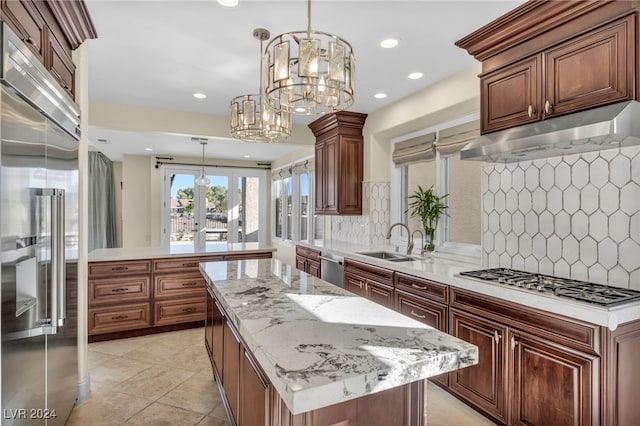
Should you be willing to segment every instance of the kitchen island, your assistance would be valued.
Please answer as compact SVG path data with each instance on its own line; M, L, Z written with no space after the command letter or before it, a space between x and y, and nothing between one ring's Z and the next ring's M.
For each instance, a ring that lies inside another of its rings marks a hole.
M206 343L230 419L241 425L266 424L272 425L305 423L316 425L344 423L351 425L424 425L424 405L423 384L425 378L477 364L477 347L323 281L276 260L247 260L204 263L199 267L206 280L208 293L206 331Z

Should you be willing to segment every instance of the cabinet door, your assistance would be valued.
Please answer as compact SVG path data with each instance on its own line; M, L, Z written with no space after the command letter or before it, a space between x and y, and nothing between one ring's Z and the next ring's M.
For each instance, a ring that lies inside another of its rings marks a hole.
M210 359L213 364L213 324L214 318L215 302L213 297L207 288L206 299L206 304L205 327L205 345Z
M388 308L393 309L394 305L394 291L393 287L389 286L369 280L367 280L366 285L366 297L370 300Z
M345 274L344 287L347 290L357 295L362 297L366 297L366 279L350 274Z
M308 268L307 272L311 275L318 278L321 278L321 266L320 262L312 260L307 260L307 264Z
M225 319L223 311L216 301L214 299L212 325L212 351L214 366L219 377L222 381L222 370L224 351L224 325Z
M541 59L539 54L529 59L495 71L481 77L481 132L485 133L533 122L541 119L540 96L541 84L540 80L541 70Z
M239 379L241 347L240 340L236 333L230 326L228 321L224 321L224 342L223 346L224 356L224 360L222 366L222 371L223 387L228 400L230 409L234 418L237 423L238 417L239 393Z
M339 153L340 164L339 169L338 210L340 214L362 214L362 208L363 142L361 137L340 136Z
M635 16L633 15L624 19L598 29L569 41L545 53L546 77L547 77L544 110L545 118L633 98L635 66L634 58Z
M502 325L462 311L451 309L450 314L450 334L477 346L479 351L479 364L451 372L449 378L450 390L459 395L468 403L502 423L506 423L506 407L505 360L506 348L505 343L506 327Z
M593 418L592 392L597 390L593 388L594 380L597 380L597 357L559 348L552 343L536 337L524 334L512 333L510 337L510 343L512 351L513 396L512 405L512 425L548 425L569 426L580 425L585 426L600 422L597 417Z
M335 214L338 212L339 204L338 196L340 196L339 189L339 175L340 171L339 156L339 150L338 137L334 136L324 141L324 175L322 179L324 187L324 213Z
M318 142L315 146L315 214L324 214L325 210L325 158L324 143Z
M49 35L49 44L47 64L46 65L51 74L68 94L73 100L75 87L75 66L69 54L53 35Z
M32 1L24 0L19 1L15 0L2 0L2 10L3 18L10 26L18 36L36 56L38 60L44 63L45 29L45 24L43 20Z
M308 271L306 269L307 259L301 256L296 256L296 268L301 271L306 272Z
M247 351L243 350L243 354L240 367L240 380L239 425L266 425L268 420L269 388L269 383L263 376L259 370L255 362Z

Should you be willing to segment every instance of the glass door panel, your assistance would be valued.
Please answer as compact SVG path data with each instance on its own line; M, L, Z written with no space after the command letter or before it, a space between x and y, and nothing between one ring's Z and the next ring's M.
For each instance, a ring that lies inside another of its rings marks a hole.
M262 212L260 200L261 191L260 178L248 176L238 177L238 242L258 242L260 230L260 217Z
M196 237L198 226L196 203L195 182L196 172L185 171L180 173L168 170L166 177L170 193L169 220L169 228L164 230L169 236L168 240L170 245L187 245L194 244Z
M229 241L234 242L229 237L229 177L225 175L208 175L210 183L205 190L205 224L203 231L203 238L205 242L225 242Z

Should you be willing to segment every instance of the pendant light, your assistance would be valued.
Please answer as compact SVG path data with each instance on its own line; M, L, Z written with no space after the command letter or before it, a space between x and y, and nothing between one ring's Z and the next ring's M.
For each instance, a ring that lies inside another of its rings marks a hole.
M311 29L311 0L307 0L307 30L284 33L271 40L267 46L266 56L268 77L267 81L266 94L271 105L289 109L290 113L303 115L322 114L347 109L354 103L354 71L355 61L352 47L347 41L336 35Z
M199 141L202 146L202 156L201 169L201 173L199 177L195 179L195 183L200 186L208 186L211 182L211 180L206 176L204 168L205 150L205 146L207 145L207 141Z
M233 137L248 142L263 142L268 143L285 141L291 135L292 119L288 109L281 109L277 103L268 104L264 91L263 70L263 42L270 37L269 31L262 28L253 29L253 36L260 41L260 71L259 94L237 96L230 102L230 132Z

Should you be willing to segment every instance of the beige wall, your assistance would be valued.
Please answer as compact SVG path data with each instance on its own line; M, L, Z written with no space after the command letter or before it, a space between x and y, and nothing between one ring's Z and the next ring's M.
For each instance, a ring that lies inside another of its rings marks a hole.
M122 184L121 186L122 178L122 162L113 162L113 170L114 190L115 206L114 206L116 237L116 247L122 247L123 238L122 229L123 224L122 219Z
M143 247L151 245L152 213L155 209L151 202L152 196L150 174L151 176L150 158L145 156L124 155L122 163L122 233L123 237L122 246L127 248L132 247Z

